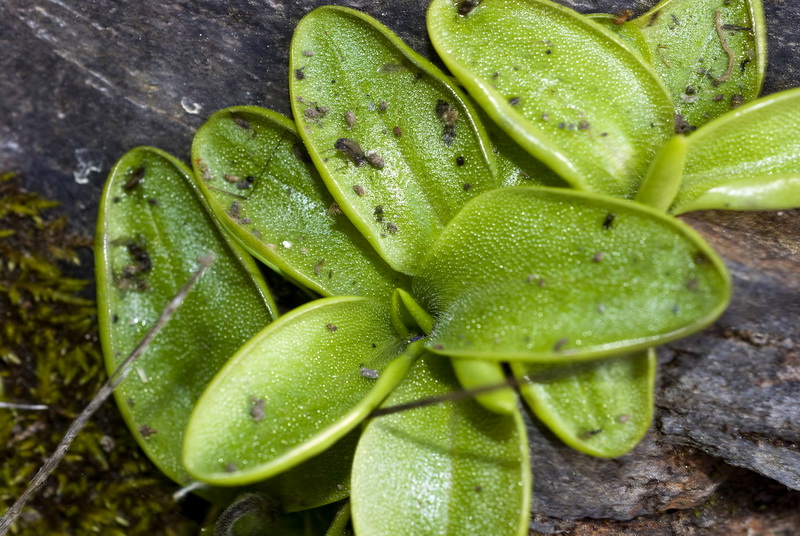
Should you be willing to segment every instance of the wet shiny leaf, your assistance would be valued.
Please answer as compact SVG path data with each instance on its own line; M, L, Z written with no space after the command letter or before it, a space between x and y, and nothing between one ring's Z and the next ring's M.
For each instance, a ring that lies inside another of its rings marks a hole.
M715 120L688 137L687 160L682 184L671 210L675 214L704 209L758 210L784 209L800 207L800 162L797 156L800 150L800 89L794 89L764 97Z
M292 107L299 130L319 171L342 210L391 266L403 273L414 274L426 249L457 210L474 195L503 185L497 177L489 141L472 107L457 88L435 66L408 48L390 31L370 17L346 8L327 6L311 11L298 24L292 41L290 62Z
M146 453L164 473L181 484L185 484L187 476L180 463L180 447L184 429L195 401L211 379L238 347L272 320L276 310L270 294L251 257L219 231L203 205L187 168L165 153L151 148L141 147L127 152L112 169L101 203L96 245L99 323L106 365L110 372L116 369L138 343L173 296L197 268L197 258L212 252L217 258L208 272L196 285L170 322L158 335L115 393L120 411Z
M531 483L528 449L524 426L519 410L508 416L499 416L486 410L471 399L432 405L373 419L367 426L359 443L354 462L351 499L353 522L357 534L403 536L492 534L497 535L528 535ZM408 377L386 402L385 406L447 393L459 387L447 360L427 353L416 363Z
M185 434L183 461L188 472L198 479L210 483L229 485L247 484L272 477L322 452L353 429L394 387L404 376L416 356L395 333L390 324L388 302L374 298L336 297L314 301L283 316L244 345L213 380L196 404Z
M449 0L434 0L428 10L428 30L435 48L445 63L487 113L520 145L576 188L632 198L657 148L673 133L673 105L664 86L644 60L606 30L573 11L546 0L495 0L480 3L466 16L458 15L458 5Z
M708 325L724 310L730 295L730 279L722 262L697 234L681 222L643 205L599 195L560 189L521 187L491 191L467 204L433 246L412 286L416 295L435 319L435 326L425 345L435 353L457 357L544 362L583 360L636 351L687 335Z
M215 215L240 242L259 259L301 285L325 296L342 295L389 296L394 288L408 285L407 278L389 267L345 216L326 189L295 130L294 123L274 112L255 107L234 107L215 113L196 133L192 151L195 173L201 180L199 184Z
M684 132L701 126L710 120L745 102L755 99L760 93L766 65L766 31L761 0L664 0L640 17L618 25L605 18L605 25L648 57L654 69L666 84L675 103L675 110L682 118L677 125Z
M520 392L537 417L568 445L580 451L594 456L615 457L629 452L643 437L651 424L653 412L653 393L656 369L656 354L653 348L631 356L625 356L613 359L563 365L535 365L519 362L511 363L512 370L516 377L526 376L532 383L522 383Z

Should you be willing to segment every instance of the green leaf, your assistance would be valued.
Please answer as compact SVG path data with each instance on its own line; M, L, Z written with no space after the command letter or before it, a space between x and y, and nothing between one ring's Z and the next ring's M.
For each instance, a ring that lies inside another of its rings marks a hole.
M233 485L246 484L272 477L323 451L354 428L394 387L404 376L413 361L418 344L407 347L390 326L388 300L354 297L337 297L317 300L286 314L245 344L212 381L196 404L185 433L183 460L187 471L198 479L213 484Z
M393 323L398 323L394 319L394 315L398 316L398 321L401 317L408 330L409 335L420 334L420 330L427 335L433 328L433 319L428 312L420 306L411 294L401 289L396 289L392 296L393 318Z
M194 287L184 303L135 364L130 374L115 391L120 411L145 452L164 473L181 484L185 484L187 476L180 463L180 446L184 429L195 401L212 377L241 344L271 321L276 310L270 294L251 257L218 230L191 181L189 170L172 157L156 149L141 146L126 153L112 169L101 200L95 251L98 294L98 312L103 350L108 371L114 371L139 342L173 296L197 268L197 258L212 252L217 258L207 273Z
M653 68L664 81L675 103L675 111L683 117L682 129L694 129L723 114L737 104L755 99L760 93L766 65L766 31L761 0L664 0L644 15L620 25L608 24L609 28L614 29L636 49L649 52ZM644 50L636 35L642 35L645 41Z
M325 536L352 536L351 521L351 504L348 500L337 513L332 523L327 531L326 530Z
M503 187L518 186L534 186L569 187L569 185L549 168L526 151L507 134L490 118L480 109L478 115L487 132L491 142L496 163L498 180Z
M428 11L428 30L435 48L445 63L484 109L514 140L576 188L632 197L656 151L673 131L672 103L663 85L642 58L602 27L568 9L544 0L496 0L482 2L465 16L457 14L460 5L448 0L433 0Z
M477 194L503 185L496 176L489 140L469 102L439 69L407 47L390 31L370 17L346 8L327 6L312 11L301 20L294 33L290 57L292 107L299 130L320 173L343 211L391 266L402 273L413 274L431 242L465 201Z
M501 363L494 361L489 361L481 359L459 358L453 358L451 362L454 372L461 386L466 390L479 389L485 387L500 385L507 380ZM503 388L481 393L475 396L476 401L489 411L503 415L508 415L518 411L517 396L511 388Z
M325 505L347 498L350 493L350 476L353 458L360 435L360 430L356 429L347 434L325 451L286 471L264 482L254 485L254 489L266 493L280 501L283 511L290 512L306 510Z
M661 211L667 211L674 200L681 185L685 163L688 143L685 137L680 134L670 139L661 149L651 163L648 173L635 197L635 201L651 207Z
M625 24L628 13L624 11L619 15L597 13L587 14L586 17L602 26L606 29L612 32L633 50L641 55L648 65L652 65L653 61L653 55L655 52L658 59L657 50L652 50L650 46L647 38L638 26L631 24Z
M419 334L421 330L418 324L411 313L406 306L400 294L400 290L396 289L391 297L390 308L390 319L392 326L397 334L403 338L409 338Z
M472 400L441 403L377 418L369 422L358 445L354 462L351 497L353 522L357 534L401 536L447 535L451 536L484 534L501 535L528 535L531 483L527 441L520 412L502 417L487 411ZM458 387L447 360L428 354L416 363L408 377L384 404L390 405L447 393Z
M761 210L786 209L800 207L800 162L797 157L800 152L800 88L767 96L748 104L713 121L688 137L688 150L683 182L671 210L675 214L704 209Z
M560 189L514 187L486 193L466 205L433 246L414 282L414 292L437 321L425 345L439 355L488 359L557 362L590 359L631 352L685 336L707 326L724 310L730 295L730 277L718 257L696 233L681 222L643 205L600 195Z
M600 457L616 457L629 452L646 433L652 421L653 407L653 393L657 361L654 348L632 355L608 360L560 365L535 365L518 362L510 364L516 377L525 376L534 383L523 383L520 387L521 394L538 418L550 428L562 441L581 452Z
M407 277L392 270L341 212L314 168L292 122L277 113L255 107L234 107L217 112L197 131L192 148L192 158L199 185L218 220L257 258L301 285L325 296L341 295L388 296L396 286L408 286Z

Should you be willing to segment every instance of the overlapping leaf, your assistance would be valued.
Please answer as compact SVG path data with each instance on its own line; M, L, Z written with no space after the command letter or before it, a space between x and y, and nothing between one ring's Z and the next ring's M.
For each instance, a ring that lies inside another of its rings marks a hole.
M525 429L519 412L502 417L485 410L474 401L468 400L434 405L377 418L368 423L358 447L354 464L351 499L353 523L357 533L373 536L433 535L470 536L477 534L523 535L528 533L531 478ZM386 405L406 402L449 392L458 386L446 360L427 353L416 363L409 376L387 400Z
M733 108L756 98L760 94L766 63L766 34L761 0L664 0L639 18L615 25L611 17L605 19L605 24L646 56L654 69L666 84L675 103L676 112L681 116L679 127L684 131L699 127Z
M447 0L434 0L428 10L428 28L431 39L441 58L483 108L514 140L576 188L632 197L654 153L673 131L673 105L664 86L640 56L633 53L608 31L571 10L545 0L495 0L480 3L466 14L458 14L462 6Z
M298 128L321 175L344 212L383 257L397 270L412 275L430 243L464 202L475 195L502 185L496 177L488 137L476 119L475 111L458 89L451 85L438 68L408 48L386 28L364 14L343 8L329 6L316 9L300 20L293 37L290 66L292 105Z
M167 326L157 336L126 379L115 391L119 408L145 452L164 473L183 485L187 476L180 463L180 443L194 402L214 375L238 347L272 320L275 309L271 296L252 259L222 234L207 214L187 168L171 157L155 149L142 147L132 150L122 157L110 174L101 203L96 245L99 323L107 368L113 372L138 343L173 296L197 267L197 258L211 253L217 258L206 275L201 279Z
M520 187L492 191L468 203L451 223L431 249L413 283L415 293L437 321L425 345L436 353L458 357L553 362L587 359L634 351L684 336L709 324L724 310L730 295L730 279L720 259L691 229L674 219L639 204L598 195L559 189Z
M394 288L408 286L406 278L389 267L339 209L314 168L291 122L277 113L254 107L236 107L216 112L195 135L192 153L196 175L203 180L198 182L215 215L243 245L259 259L300 284L325 296L342 295L388 296Z
M677 214L703 209L763 210L800 207L800 134L800 90L794 89L762 98L713 121L689 136L687 158L682 185L670 211Z
M337 297L314 301L282 317L244 345L219 373L197 402L185 434L183 461L188 472L200 480L215 484L234 485L256 482L276 475L323 451L354 428L403 378L416 354L395 333L390 325L388 303L375 298Z
M591 455L603 457L615 457L627 453L641 440L651 424L653 411L653 395L656 367L656 356L654 348L637 354L608 360L556 365L534 365L516 361L510 365L516 376L529 379L519 387L523 397L539 419L569 446Z

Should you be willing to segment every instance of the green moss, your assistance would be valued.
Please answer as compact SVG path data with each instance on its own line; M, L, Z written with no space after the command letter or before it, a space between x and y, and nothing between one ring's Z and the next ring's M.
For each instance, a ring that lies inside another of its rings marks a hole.
M0 401L48 405L47 411L0 409L0 508L0 514L17 498L46 457L52 453L74 417L81 411L106 379L98 342L95 302L85 297L88 281L65 276L64 269L79 264L78 248L91 246L91 239L70 234L65 218L49 216L49 210L58 204L20 188L18 175L11 173L0 174ZM139 450L113 405L107 404L80 434L64 460L10 531L13 535L70 534L137 535L177 535L195 532L198 525L182 516L171 495L177 488L162 477Z

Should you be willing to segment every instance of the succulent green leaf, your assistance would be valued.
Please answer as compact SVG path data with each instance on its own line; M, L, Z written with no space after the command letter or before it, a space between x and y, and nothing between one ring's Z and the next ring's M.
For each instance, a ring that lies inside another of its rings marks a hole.
M687 147L687 139L681 135L676 135L667 142L657 154L651 164L647 174L634 200L661 211L667 211L673 202L681 184L686 157Z
M490 361L481 359L459 358L454 358L451 362L455 374L462 387L466 390L485 388L499 385L506 381L506 377L502 364L496 361ZM515 392L510 388L503 388L480 393L475 396L476 401L489 411L503 415L511 414L518 411L517 398Z
M647 38L638 26L631 24L625 24L628 13L623 11L620 15L597 13L585 15L590 19L612 32L630 47L634 51L640 54L645 61L651 65L653 62L653 53L657 53L657 51L653 51L649 45Z
M620 25L608 24L639 51L649 50L652 66L667 86L675 104L675 111L682 117L677 126L680 132L696 128L736 106L756 98L760 93L766 66L766 31L761 0L664 0L643 16ZM636 37L643 34L646 43L644 50Z
M408 316L412 321L411 325L415 328L412 332L414 334L419 334L419 330L426 334L432 330L433 326L433 319L429 313L422 308L413 296L405 290L400 289L396 289L393 295L393 304L396 299L398 309L402 308L404 312L403 314Z
M391 296L391 309L390 320L395 331L401 338L410 338L421 333L421 329L413 316L406 306L402 298L400 289L396 289Z
M724 309L730 297L730 278L721 260L695 232L680 221L640 204L596 194L560 189L520 187L490 191L468 203L450 224L431 249L413 283L415 293L437 321L425 345L437 354L507 361L564 362L597 358L639 350L687 335L709 325Z
M287 536L304 536L308 533L303 530L303 518L299 515L283 515L277 512L276 505L271 497L258 493L240 493L219 515L214 525L213 529L201 530L200 534L211 534L215 536L262 536L266 533Z
M676 214L705 209L760 210L784 209L800 207L800 129L800 88L767 96L741 107L709 123L688 137L688 153L682 186L670 210Z
M414 359L416 345L408 346L391 328L389 306L386 299L354 297L334 297L314 301L283 316L244 345L211 382L196 404L185 433L183 460L187 471L202 482L225 485L248 484L272 477L322 452L353 429L373 409L377 406L404 376Z
M598 361L557 365L540 365L518 362L511 363L513 374L518 377L526 376L532 383L522 383L520 393L538 418L568 445L582 452L598 457L616 457L629 452L646 433L651 423L653 411L653 393L657 360L654 348L633 355Z
M312 11L302 19L295 30L290 53L290 86L294 116L310 154L332 194L344 212L389 264L402 273L413 274L428 246L462 204L479 193L503 185L497 178L489 140L470 103L439 69L407 47L385 27L368 16L346 8L327 6Z
M428 10L428 30L435 48L445 63L484 109L516 142L576 188L632 198L656 151L673 132L674 120L671 100L664 86L649 66L609 31L571 10L546 0L496 0L481 2L465 16L458 15L459 5L449 0L434 0Z
M333 521L324 536L352 536L352 530L348 531L351 526L351 505L350 501L346 501L339 511L337 513Z
M491 142L497 168L498 180L503 187L518 186L534 186L569 187L569 185L547 166L535 158L518 144L489 117L480 109L478 115L487 132Z
M288 470L266 481L252 486L259 491L267 493L279 501L283 511L290 512L306 510L329 504L347 498L350 493L350 476L353 459L361 431L356 428L323 452Z
M95 252L98 295L98 317L106 366L110 373L129 355L175 294L197 268L197 259L212 252L217 258L207 273L193 288L186 300L136 363L128 376L114 392L120 411L145 452L164 473L181 484L185 484L187 476L180 463L180 447L184 429L195 401L213 376L241 344L271 321L276 310L268 290L251 257L217 229L213 219L207 212L185 166L157 149L142 147L127 152L112 169L101 200Z
M519 410L508 416L500 416L487 411L473 400L437 404L376 418L367 425L357 448L353 471L351 503L353 522L357 534L397 536L409 535L418 536L446 534L450 536L486 534L499 535L528 535L531 482L526 434ZM447 360L428 354L416 363L408 377L384 404L391 405L447 393L459 387Z
M324 296L341 295L388 296L396 286L408 286L407 278L391 269L350 222L335 203L311 162L292 122L271 110L245 106L225 109L212 115L196 134L192 150L192 157L199 186L216 216L239 242L260 260L301 285Z

